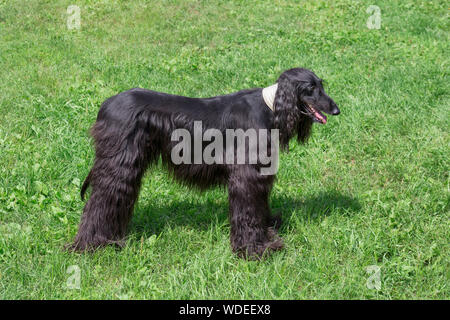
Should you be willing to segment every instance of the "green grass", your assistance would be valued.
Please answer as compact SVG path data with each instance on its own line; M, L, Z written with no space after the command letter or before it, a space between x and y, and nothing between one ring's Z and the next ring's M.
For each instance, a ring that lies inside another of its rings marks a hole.
M449 36L448 3L444 1L259 1L9 1L0 0L0 299L141 299L252 299L343 299L450 299L449 172ZM315 125L310 142L305 146L291 142L290 152L281 155L278 181L270 198L273 211L282 211L284 223L281 233L287 248L262 262L249 262L233 257L229 245L226 191L216 189L202 194L173 183L160 167L146 175L130 229L126 247L121 252L110 247L92 254L69 254L61 248L74 238L84 203L79 198L80 185L93 162L93 148L88 133L102 101L123 90L138 86L181 95L205 97L273 84L283 69L304 65L328 81L327 90L343 111L324 126ZM373 3L381 7L382 29L368 30L366 8ZM71 3L81 6L81 30L67 30L67 8ZM381 268L381 290L368 289L366 267L375 265ZM68 266L77 265L81 272L81 289L67 289Z

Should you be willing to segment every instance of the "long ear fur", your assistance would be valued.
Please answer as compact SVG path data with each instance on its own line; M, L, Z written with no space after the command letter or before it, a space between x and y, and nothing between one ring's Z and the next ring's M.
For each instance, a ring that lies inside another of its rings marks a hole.
M274 122L275 128L279 129L280 133L280 145L282 149L287 150L289 145L289 140L297 133L298 142L306 142L308 137L309 137L312 125L312 120L308 117L302 114L301 113L298 107L299 102L298 99L299 83L297 83L290 78L287 72L285 72L278 78L278 87L274 101Z
M283 73L278 80L278 87L274 101L274 120L275 128L279 129L280 133L280 145L282 149L288 149L289 140L294 134L297 128L296 124L299 118L300 113L297 107L298 100L297 93L297 89L292 81Z

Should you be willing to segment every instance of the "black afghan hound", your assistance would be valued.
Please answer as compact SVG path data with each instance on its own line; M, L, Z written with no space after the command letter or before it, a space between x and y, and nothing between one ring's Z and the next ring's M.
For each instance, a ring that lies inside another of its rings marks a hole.
M282 73L276 84L267 88L249 89L226 95L209 98L191 98L135 88L107 99L100 108L96 122L92 129L96 150L95 162L81 189L82 199L89 184L92 188L90 197L84 208L76 238L69 248L80 251L91 250L109 244L122 245L139 191L142 177L149 165L157 163L161 155L162 162L177 180L190 186L195 186L203 190L217 185L227 186L229 194L229 216L231 227L231 247L239 256L252 259L261 257L264 252L281 249L283 244L276 231L281 222L281 218L270 214L269 197L276 173L264 175L260 173L261 162L253 163L219 162L207 164L203 162L185 163L175 163L171 157L174 148L173 133L176 129L182 129L190 133L194 133L194 121L201 121L203 130L217 128L224 136L227 129L276 130L281 148L287 150L289 141L295 134L300 142L307 141L313 121L326 124L326 116L321 112L336 115L340 112L336 104L324 91L321 80L311 71L301 68L293 68ZM200 145L200 152L206 148L203 140ZM270 136L266 141L272 147ZM232 149L236 150L237 146L233 141ZM246 157L250 151L246 148Z

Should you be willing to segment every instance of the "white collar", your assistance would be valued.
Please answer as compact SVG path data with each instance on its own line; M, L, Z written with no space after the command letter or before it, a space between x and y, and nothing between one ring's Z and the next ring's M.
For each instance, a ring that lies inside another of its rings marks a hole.
M274 108L274 101L276 92L278 87L278 83L275 84L265 88L263 88L262 93L263 98L268 107L273 111L275 111Z

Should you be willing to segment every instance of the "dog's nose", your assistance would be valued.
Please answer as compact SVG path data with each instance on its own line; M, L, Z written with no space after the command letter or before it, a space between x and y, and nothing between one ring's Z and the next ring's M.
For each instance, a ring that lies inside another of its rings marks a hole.
M333 107L331 114L334 115L339 115L340 113L340 111L336 104L334 104Z

